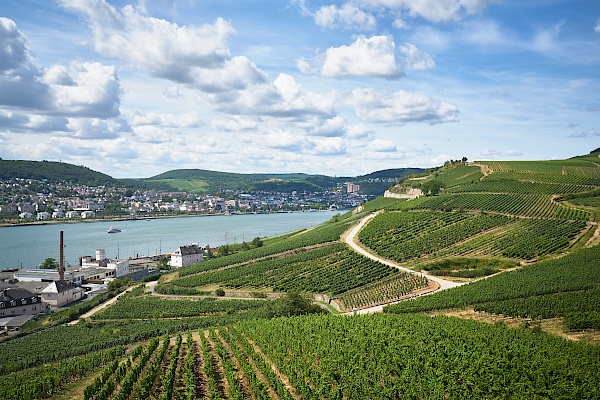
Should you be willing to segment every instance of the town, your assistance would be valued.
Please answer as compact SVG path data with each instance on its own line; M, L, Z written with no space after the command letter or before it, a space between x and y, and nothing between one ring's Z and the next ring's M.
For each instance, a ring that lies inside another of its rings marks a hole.
M274 212L353 208L377 196L360 194L360 185L349 182L337 185L335 189L316 192L296 191L289 193L267 192L262 191L250 192L224 190L217 194L192 194L178 191L144 190L112 186L90 186L67 183L52 183L42 180L15 178L0 181L0 222L4 224L54 220L141 218L187 214L221 214Z

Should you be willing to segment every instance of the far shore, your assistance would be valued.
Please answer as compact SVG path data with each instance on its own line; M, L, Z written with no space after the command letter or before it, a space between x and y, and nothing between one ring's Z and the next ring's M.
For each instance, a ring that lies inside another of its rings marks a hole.
M229 214L221 213L185 214L169 215L163 215L141 216L137 218L122 217L116 216L112 217L108 216L104 218L66 219L36 221L20 222L16 223L0 222L0 228L13 227L58 224L90 223L103 222L136 221L143 221L156 219L171 218L199 217L220 216L251 215L288 213L336 211L346 211L344 210L332 210L328 209L322 210L310 209L312 210L284 211L274 211L251 213L233 213Z

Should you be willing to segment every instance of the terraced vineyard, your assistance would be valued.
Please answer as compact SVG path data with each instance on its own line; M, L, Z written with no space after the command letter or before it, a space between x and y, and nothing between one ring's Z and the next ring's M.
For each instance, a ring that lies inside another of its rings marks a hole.
M553 316L563 316L567 314L577 314L583 317L587 315L595 321L597 317L592 314L600 309L600 297L594 295L600 287L600 245L583 249L560 258L526 266L521 269L505 273L467 285L406 302L402 302L385 308L388 313L406 313L461 308L468 306L475 306L477 310L487 311L505 315L533 317L549 317L548 308L555 307ZM596 325L595 329L600 329L600 325Z
M359 287L377 280L398 273L395 269L376 262L361 256L348 249L344 244L336 243L310 250L283 258L240 265L233 267L186 276L173 280L169 284L174 286L195 288L216 285L227 288L252 290L270 288L274 291L281 292L296 290L314 293L323 293L334 295Z
M523 398L600 399L600 346L600 244L597 197L600 192L600 171L596 155L559 161L454 163L429 171L427 176L401 183L407 187L433 180L443 183L440 194L407 201L381 197L318 227L265 240L261 246L210 260L162 275L153 294L141 286L120 297L113 305L74 325L59 325L76 318L95 303L83 304L51 316L0 343L0 399L74 398L87 400L174 399L294 399ZM368 215L370 220L357 235L363 247L413 270L400 270L357 253L341 240L349 229ZM308 300L318 296L330 311L336 303L343 311L385 305L384 314L357 316L321 315L327 312ZM430 314L493 316L495 321L518 317L519 328ZM551 317L563 336L579 335L592 343L575 342L541 331L541 322ZM446 282L439 276L471 283L421 297ZM242 299L231 296L252 296L261 298Z

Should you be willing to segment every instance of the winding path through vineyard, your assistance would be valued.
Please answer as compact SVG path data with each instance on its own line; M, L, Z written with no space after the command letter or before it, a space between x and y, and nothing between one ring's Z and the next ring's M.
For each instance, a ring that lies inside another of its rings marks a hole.
M454 282L446 280L426 274L408 269L388 260L383 259L369 252L358 244L355 240L357 234L369 221L381 212L375 212L377 213L372 213L361 220L345 237L345 242L355 251L371 259L405 272L415 273L424 276L428 279L437 283L439 286L438 290L443 290L462 285L465 283ZM376 306L374 307L358 310L357 313L362 314L382 311L383 306Z

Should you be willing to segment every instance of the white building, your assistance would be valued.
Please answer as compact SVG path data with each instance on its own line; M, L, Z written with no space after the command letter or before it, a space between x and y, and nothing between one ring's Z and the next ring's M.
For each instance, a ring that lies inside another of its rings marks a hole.
M81 299L85 290L80 287L76 286L66 281L56 281L49 284L41 293L42 301L47 303L54 308L61 307Z
M129 268L129 260L111 259L108 263L106 267L107 269L111 269L115 271L115 277L118 278L122 277L129 274L130 273Z
M26 270L19 270L14 273L14 278L21 282L40 282L44 281L46 282L59 280L59 272L55 269L28 269ZM81 284L84 278L84 274L76 270L66 270L64 273L65 280L77 284Z
M68 211L65 215L66 218L71 219L76 219L80 217L79 213L76 211Z
M96 215L94 211L82 211L81 214L81 218L85 219L86 218L94 218Z
M188 246L181 246L176 249L171 255L170 266L173 268L179 268L187 266L204 261L203 260L203 251L199 247L195 244Z
M51 218L51 214L49 212L45 212L45 211L43 212L38 212L37 215L37 220L48 220Z

